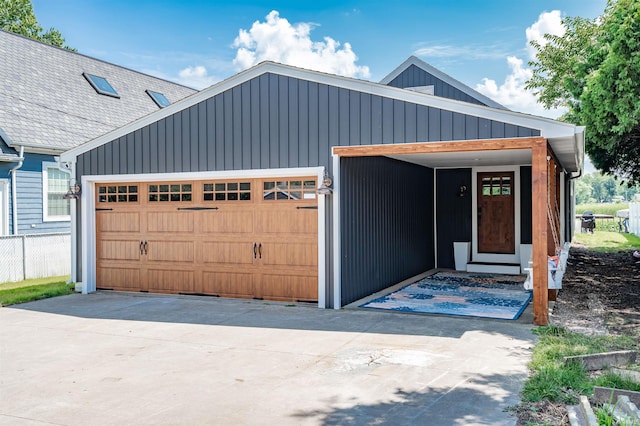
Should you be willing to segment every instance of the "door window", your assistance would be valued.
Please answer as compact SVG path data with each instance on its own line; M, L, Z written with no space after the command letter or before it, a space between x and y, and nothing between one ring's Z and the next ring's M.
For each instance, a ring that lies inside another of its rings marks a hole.
M495 176L491 177L482 177L482 196L490 196L511 195L512 191L512 180L511 176Z

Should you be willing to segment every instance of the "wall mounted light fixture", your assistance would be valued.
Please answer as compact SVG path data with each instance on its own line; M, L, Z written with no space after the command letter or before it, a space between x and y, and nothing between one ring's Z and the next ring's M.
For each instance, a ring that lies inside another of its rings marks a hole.
M325 172L321 185L317 188L316 192L319 194L323 195L327 195L331 194L333 190L332 190L331 186L332 184L332 180L330 176Z
M79 184L76 183L72 185L71 184L67 192L63 197L65 199L79 199L81 194L81 188Z

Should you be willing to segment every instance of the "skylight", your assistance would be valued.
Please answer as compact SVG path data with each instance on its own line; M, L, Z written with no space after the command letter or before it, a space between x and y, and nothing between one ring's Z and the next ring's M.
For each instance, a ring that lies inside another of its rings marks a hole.
M157 92L149 90L146 90L146 91L159 107L162 108L169 106L171 103L166 97L164 94Z
M111 96L116 98L120 98L120 96L117 92L105 78L86 73L83 73L83 75L96 91L98 93L104 95Z

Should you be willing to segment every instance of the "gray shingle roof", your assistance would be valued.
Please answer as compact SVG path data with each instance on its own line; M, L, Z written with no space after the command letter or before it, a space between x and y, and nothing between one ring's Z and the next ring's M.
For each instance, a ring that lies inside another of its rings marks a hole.
M10 146L21 146L52 150L64 150L69 149L158 110L158 106L144 90L148 89L162 93L173 103L196 92L196 90L83 55L58 48L24 37L0 30L0 127L8 137ZM83 72L106 78L120 95L119 99L97 93L83 76Z

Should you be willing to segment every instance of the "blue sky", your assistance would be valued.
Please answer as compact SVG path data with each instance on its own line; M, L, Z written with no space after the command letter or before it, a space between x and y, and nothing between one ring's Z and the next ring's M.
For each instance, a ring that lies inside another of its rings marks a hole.
M597 17L604 9L607 0L484 0L362 1L259 1L247 2L192 0L33 0L34 10L41 25L46 28L53 26L61 31L68 44L84 54L199 88L215 83L262 59L286 61L296 65L376 81L380 80L412 54L512 109L539 115L557 116L559 112L544 112L536 105L533 96L524 92L523 85L529 72L527 64L531 54L527 49L528 40L543 32L558 30L560 16Z

